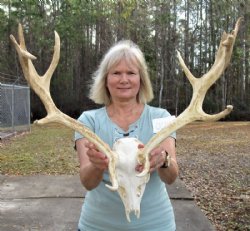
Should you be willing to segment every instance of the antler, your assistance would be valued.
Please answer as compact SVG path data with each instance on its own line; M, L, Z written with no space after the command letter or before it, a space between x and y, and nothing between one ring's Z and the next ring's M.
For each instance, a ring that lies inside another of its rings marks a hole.
M144 169L138 176L146 175L149 171L150 165L148 160L150 151L154 148L158 146L161 142L173 132L177 130L191 122L199 120L200 121L215 121L225 117L227 115L232 111L233 107L232 105L227 105L226 109L219 113L214 115L210 115L204 112L202 108L203 103L206 93L211 86L220 76L224 71L228 65L229 65L235 40L240 26L240 24L243 19L241 16L237 21L234 29L231 34L223 33L216 57L214 63L209 72L205 74L200 78L195 78L189 70L185 64L179 52L177 52L178 58L181 66L192 86L193 90L193 95L191 101L189 105L179 116L153 137L151 139L145 146L143 151L145 159L145 164Z
M118 183L115 174L115 167L117 159L117 154L111 150L109 146L105 143L96 135L93 132L78 121L68 116L60 111L55 105L51 97L49 89L50 87L50 81L53 73L57 66L60 56L60 38L57 32L55 30L55 43L53 56L52 61L47 71L43 76L39 76L32 62L36 57L31 54L27 51L24 38L23 31L21 24L19 24L18 29L18 35L20 44L18 44L14 36L10 34L10 38L14 44L16 50L18 54L21 66L25 77L28 82L32 88L42 101L45 107L47 112L47 116L40 120L34 122L40 124L44 124L54 122L62 124L78 132L84 136L90 141L96 145L100 151L106 154L109 160L109 169L111 184L113 185L106 185L109 189L114 190L118 190Z

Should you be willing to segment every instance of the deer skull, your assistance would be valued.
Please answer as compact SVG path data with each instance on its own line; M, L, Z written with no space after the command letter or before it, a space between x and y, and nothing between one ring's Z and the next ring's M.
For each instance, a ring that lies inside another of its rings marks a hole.
M140 205L141 201L145 188L146 184L150 177L149 173L141 177L137 177L138 171L137 173L135 169L137 164L140 163L140 158L139 158L141 151L137 146L142 143L135 138L127 138L123 138L116 141L113 146L113 151L117 153L118 157L116 165L116 176L118 183L118 192L121 198L125 208L126 216L128 221L130 221L129 213L133 210L138 219L140 215Z

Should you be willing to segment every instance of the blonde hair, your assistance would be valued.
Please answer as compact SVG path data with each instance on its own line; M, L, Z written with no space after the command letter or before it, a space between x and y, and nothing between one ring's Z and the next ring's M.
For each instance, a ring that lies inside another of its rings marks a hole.
M117 43L112 47L109 50L105 55L100 64L99 67L93 76L93 83L90 90L89 98L95 102L95 103L100 104L108 105L111 103L111 99L109 91L106 85L106 80L109 70L119 63L121 60L125 59L128 63L132 63L137 65L139 70L140 78L140 87L139 92L137 96L138 103L145 103L150 102L153 98L153 91L151 83L149 76L146 62L143 54L139 47L136 44L129 40L125 40Z

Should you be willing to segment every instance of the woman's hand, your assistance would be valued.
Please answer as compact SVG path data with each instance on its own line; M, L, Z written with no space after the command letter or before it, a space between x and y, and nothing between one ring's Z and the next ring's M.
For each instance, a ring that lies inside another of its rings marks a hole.
M109 167L108 166L109 161L106 155L99 151L93 143L89 142L87 142L85 146L86 146L87 150L88 149L86 153L89 158L90 163L96 168L101 170L105 170Z
M170 137L168 137L161 143L159 147L156 148L151 151L149 159L150 161L150 173L154 172L156 169L162 181L168 184L172 184L174 182L178 175L179 170L176 158L175 139ZM165 161L166 155L165 150L171 157L171 159L170 166L166 168L161 168ZM137 165L135 169L139 172L143 172L142 171L144 167L143 165ZM144 145L139 145L138 148L144 148Z
M166 157L166 153L163 147L158 147L154 149L153 149L150 154L150 173L156 170L161 167L164 163Z
M164 149L162 148L164 147L157 147L151 151L149 159L150 163L150 173L151 173L161 167L163 164L164 163L166 154ZM137 171L140 172L143 170L143 165L137 165L136 168ZM138 147L139 149L144 148L144 145L140 143Z
M84 138L83 138L76 141L76 147L79 159L80 165L80 178L83 185L87 190L91 190L98 186L101 181L102 181L104 172L107 168L108 166L108 162L109 162L107 157L97 149L95 145Z

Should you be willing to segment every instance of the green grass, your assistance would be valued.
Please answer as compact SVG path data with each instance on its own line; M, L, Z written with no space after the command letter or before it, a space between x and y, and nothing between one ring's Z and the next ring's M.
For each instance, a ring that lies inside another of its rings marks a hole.
M73 131L62 126L58 125L43 126L43 127L32 125L31 132L18 135L2 142L1 148L0 161L1 162L0 169L0 174L17 175L28 175L41 173L44 174L76 174L78 171L78 165L77 154L74 150Z

